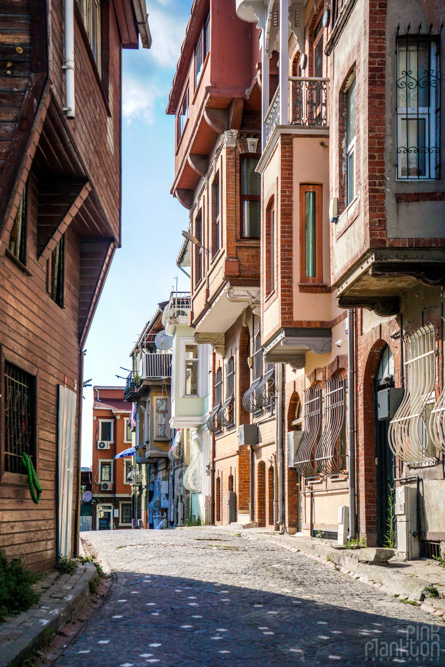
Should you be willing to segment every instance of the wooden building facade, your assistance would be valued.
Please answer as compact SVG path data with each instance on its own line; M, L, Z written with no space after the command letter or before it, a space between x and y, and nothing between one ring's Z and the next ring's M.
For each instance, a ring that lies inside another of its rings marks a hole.
M0 546L10 556L24 556L26 564L43 570L52 566L58 553L77 551L80 460L79 431L81 404L83 345L115 250L120 245L121 155L121 48L137 48L140 36L144 47L149 47L151 39L146 19L145 0L114 0L109 3L90 0L41 2L0 2L0 401ZM21 454L28 454L42 486L40 503L32 502Z

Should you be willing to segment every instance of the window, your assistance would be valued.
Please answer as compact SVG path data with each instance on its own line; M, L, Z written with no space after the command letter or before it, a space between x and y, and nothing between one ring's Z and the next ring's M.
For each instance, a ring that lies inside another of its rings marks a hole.
M124 484L130 484L131 482L132 474L132 461L128 459L124 459L123 464L123 480Z
M64 301L64 276L65 266L64 268L65 260L65 238L63 235L52 253L51 260L50 294L52 299L55 301L58 306L63 307Z
M131 502L121 502L120 505L120 521L119 521L121 525L131 525L132 521L132 513Z
M261 342L261 335L259 332L254 339L252 361L253 381L260 379L262 377L263 369L263 352Z
M232 398L234 397L235 379L235 375L234 358L232 357L227 361L226 372L226 399Z
M124 442L131 443L132 441L132 433L131 422L129 418L124 418Z
M27 187L26 185L20 199L19 205L13 227L11 232L9 244L9 250L22 264L26 264L26 238L27 226L26 222L27 212Z
M267 295L273 292L275 288L275 273L276 243L276 231L275 210L273 197L268 206L266 213L266 283Z
M210 49L210 15L208 14L201 31L195 51L195 88L196 90L202 72L207 54Z
M323 46L323 34L324 30L323 25L323 15L321 15L315 27L313 35L313 65L314 77L323 77L323 55L324 51Z
M203 277L203 258L202 235L202 215L201 210L197 216L195 222L195 235L198 240L200 245L194 245L195 257L195 286L197 286L201 281Z
M215 177L212 187L213 224L213 234L212 253L214 257L217 254L221 247L221 222L220 199L220 184L219 171Z
M316 384L305 390L304 411L304 433L296 458L296 468L304 477L313 477L317 475L318 471L318 464L316 460L316 454L317 448L320 438L322 419L322 390L320 384Z
M187 87L182 100L177 117L177 142L178 144L184 131L189 115L189 88Z
M36 398L35 394L36 386L34 377L16 366L6 361L5 364L4 385L5 442L5 471L13 473L26 473L20 461L22 453L28 453L36 468L36 417L35 412Z
M356 167L356 160L355 156L356 148L356 79L354 79L346 92L346 204L348 206L352 202L356 195L356 179L355 175Z
M198 396L198 345L188 344L185 347L185 396Z
M100 441L113 442L113 422L110 420L100 420L99 425Z
M222 400L222 370L220 367L216 372L215 376L214 387L214 405L217 406L221 404Z
M168 438L168 398L156 398L155 401L155 432L154 437L155 439L164 438Z
M397 177L402 180L435 179L439 178L440 153L439 144L440 84L439 57L439 41L433 37L415 36L405 36L397 38L396 75L397 103Z
M112 480L112 462L105 462L101 461L99 465L100 465L100 482L111 482Z
M101 72L101 0L78 0L78 4L87 36L88 38L92 53L94 58L99 72Z
M258 162L257 158L243 157L241 160L241 184L240 188L241 192L241 214L242 236L245 238L260 238L260 208L261 180L260 176L255 170Z
M322 283L323 274L322 267L322 185L308 185L304 184L300 186L300 242L301 262L300 279L302 283Z

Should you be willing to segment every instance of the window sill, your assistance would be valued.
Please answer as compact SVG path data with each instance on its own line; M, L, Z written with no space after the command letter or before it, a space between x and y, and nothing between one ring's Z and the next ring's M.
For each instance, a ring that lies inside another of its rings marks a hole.
M274 288L265 298L264 305L265 307L267 303L268 305L268 302L272 302L276 296L276 292Z
M212 257L210 262L211 266L216 264L219 260L224 254L225 252L225 248L223 247L221 247Z
M358 194L355 197L347 207L341 214L338 219L336 224L336 239L340 238L359 216L359 206L360 198Z
M300 292L315 293L331 293L331 287L324 283L317 283L301 282L298 284Z
M20 473L4 472L1 481L1 485L12 486L28 486L28 476Z
M5 250L5 254L22 272L26 275L31 276L32 274L26 266L7 248Z

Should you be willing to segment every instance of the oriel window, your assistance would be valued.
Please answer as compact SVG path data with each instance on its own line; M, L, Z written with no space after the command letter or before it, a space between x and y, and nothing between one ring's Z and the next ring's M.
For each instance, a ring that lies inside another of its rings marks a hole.
M185 396L198 396L198 345L185 345Z
M439 171L440 163L439 123L440 115L440 75L439 42L437 38L419 35L413 36L408 35L397 38L396 70L397 118L397 178L403 180L436 179L440 177Z
M322 265L322 185L316 185L302 184L300 187L300 244L301 262L300 279L302 283L322 283L323 276Z
M9 250L22 264L26 265L26 241L27 223L26 225L27 217L27 187L26 185L20 199L19 205L13 227L11 232L9 244Z
M65 238L63 235L52 253L51 262L50 294L52 299L62 308L64 304L64 286L65 264Z
M261 177L255 170L258 162L257 158L243 157L241 160L240 171L241 185L240 189L241 193L241 213L242 235L245 238L260 238L260 227L261 211L260 206L261 184Z
M346 182L346 205L350 204L356 196L356 107L356 79L354 78L346 93Z

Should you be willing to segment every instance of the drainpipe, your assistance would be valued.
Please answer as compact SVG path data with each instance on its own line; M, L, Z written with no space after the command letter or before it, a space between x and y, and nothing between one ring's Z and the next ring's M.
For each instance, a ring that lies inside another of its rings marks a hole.
M356 532L356 521L355 472L355 376L355 340L354 333L355 313L354 309L348 309L347 313L348 333L348 408L347 417L349 474L348 478L349 482L349 538L355 538Z
M253 446L250 446L250 521L254 523L255 517L255 495L254 474L254 468L255 454Z
M211 459L210 463L211 481L210 515L210 521L211 525L215 525L215 459L215 435L213 432L211 435ZM215 370L215 353L216 352L212 351L212 372L211 377L214 378ZM212 404L213 406L213 399Z
M74 0L65 0L64 6L65 20L65 49L64 60L62 68L65 72L65 77L66 105L63 110L68 118L75 118L75 89L74 66Z
M280 533L284 533L284 458L283 435L283 380L284 376L283 369L283 364L277 364L277 378L278 394L277 407L276 430L276 458L278 465L278 519L277 523Z

